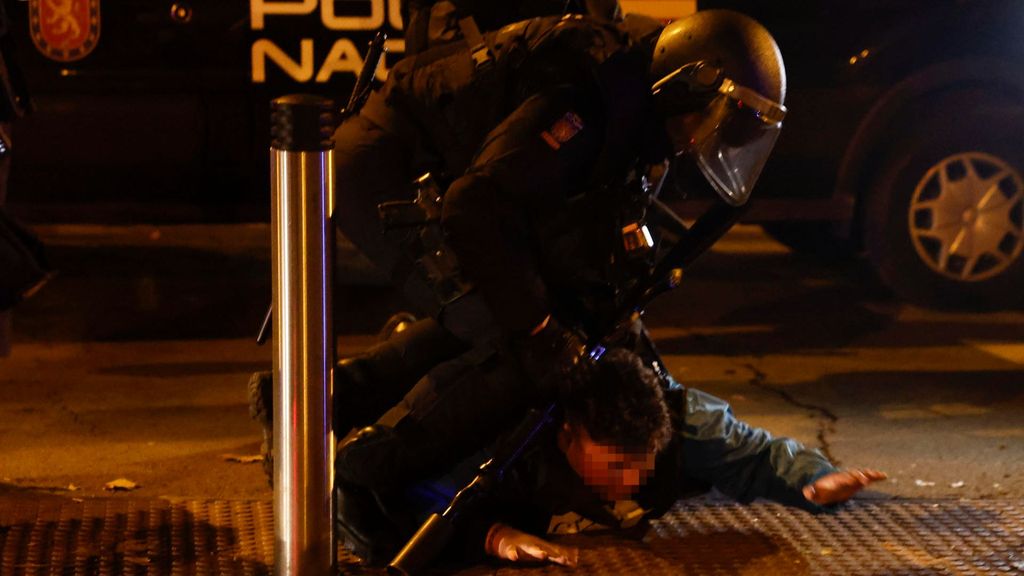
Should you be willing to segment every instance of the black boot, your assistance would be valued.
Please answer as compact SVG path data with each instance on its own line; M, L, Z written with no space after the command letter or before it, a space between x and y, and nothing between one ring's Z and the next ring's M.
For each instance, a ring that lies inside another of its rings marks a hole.
M381 566L389 562L401 547L406 536L405 532L389 518L383 509L379 497L370 489L337 482L335 488L335 523L339 539L343 540L344 545L369 566Z
M259 423L262 429L263 439L261 446L262 465L269 484L273 487L273 386L272 371L261 371L255 373L250 377L247 388L250 418ZM359 388L369 388L372 384L369 377L361 368L356 359L344 359L339 361L335 371L334 389L336 394ZM383 342L404 331L416 321L415 316L407 312L401 312L391 315L378 334L378 341ZM340 418L335 414L334 430L337 435L344 436L354 425L363 426L372 423L373 419L367 422L353 422L351 418ZM375 409L381 412L385 407Z
M263 439L261 446L262 466L271 487L273 487L273 411L272 407L273 395L273 387L272 372L268 371L255 372L250 378L247 387L249 403L249 417L259 423L262 429Z

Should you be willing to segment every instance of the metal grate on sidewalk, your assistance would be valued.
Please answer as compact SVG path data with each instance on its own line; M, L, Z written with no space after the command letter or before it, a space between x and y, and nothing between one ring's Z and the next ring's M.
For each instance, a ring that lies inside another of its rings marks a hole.
M580 567L574 572L558 567L520 568L492 563L458 571L461 576L492 574L626 575L785 574L929 575L934 574L1024 574L1024 501L861 501L833 514L814 516L773 504L738 505L717 501L698 500L681 503L640 540L604 533L587 533L565 537L561 540L581 547ZM240 575L255 576L272 574L274 541L272 503L263 501L177 501L116 498L96 499L65 499L20 495L0 497L0 576ZM383 573L359 566L351 556L342 554L340 564L343 574L375 575Z

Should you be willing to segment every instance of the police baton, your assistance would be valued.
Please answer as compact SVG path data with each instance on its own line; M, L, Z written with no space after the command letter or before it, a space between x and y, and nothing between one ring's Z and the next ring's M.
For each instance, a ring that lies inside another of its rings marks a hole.
M518 461L527 448L533 444L536 438L554 422L557 405L553 402L543 411L531 410L507 440L501 443L496 454L482 465L478 475L465 487L457 493L443 512L431 515L388 565L387 570L391 576L415 576L434 561L450 540L460 519L474 512L490 495L493 489L504 480L506 474Z

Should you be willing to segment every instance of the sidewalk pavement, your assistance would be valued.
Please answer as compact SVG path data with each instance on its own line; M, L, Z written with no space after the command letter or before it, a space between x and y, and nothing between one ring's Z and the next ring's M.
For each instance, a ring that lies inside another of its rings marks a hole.
M595 544L600 566L635 572L698 573L1011 573L1022 571L1024 467L1024 312L960 315L926 311L892 302L865 282L854 265L824 266L795 258L749 227L741 227L702 260L680 289L655 303L646 315L670 370L683 381L729 400L740 418L821 449L843 465L879 467L893 476L845 514L824 519L794 516L764 503L748 509L707 501L685 506L685 518L662 525L647 543ZM155 227L108 231L57 230L48 236L61 277L16 310L13 354L0 365L0 574L162 574L168 565L181 573L267 573L267 555L248 563L237 547L272 543L265 514L272 495L258 463L259 429L247 416L245 384L250 372L269 367L271 349L256 347L252 338L269 295L269 269L260 227L211 230ZM342 301L361 303L340 313L363 316L342 334L339 350L345 355L369 344L376 317L385 318L392 303L372 285ZM137 485L132 491L110 493L103 486L121 478ZM178 526L199 543L173 546ZM732 556L714 547L720 541L734 545ZM137 536L114 536L133 527Z

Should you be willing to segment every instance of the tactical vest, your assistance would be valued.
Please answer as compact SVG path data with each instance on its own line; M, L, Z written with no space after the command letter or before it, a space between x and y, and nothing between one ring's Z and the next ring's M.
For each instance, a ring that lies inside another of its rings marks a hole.
M546 82L576 84L593 91L599 101L615 97L616 108L645 106L647 102L625 103L616 93L637 93L613 84L626 82L648 86L647 72L649 57L632 42L627 33L616 26L577 16L539 18L514 24L483 36L493 55L495 65L479 70L466 43L457 42L438 47L402 61L391 70L389 80L367 103L363 115L383 127L413 142L418 142L433 150L443 161L445 172L452 175L462 174L488 132Z
M468 43L458 42L435 48L397 64L384 87L370 98L361 114L441 160L432 170L456 176L465 172L486 135L527 98L548 86L570 83L593 95L595 102L606 104L605 144L590 174L579 175L574 206L555 205L535 226L542 236L538 242L546 248L540 257L546 283L555 289L556 300L565 301L566 315L574 320L608 312L614 305L619 279L626 277L617 245L621 240L621 213L633 213L634 192L627 191L627 178L645 158L654 113L649 98L649 53L619 26L578 16L542 18L513 24L484 37L494 61L483 68L473 58ZM436 229L424 228L418 261L422 270L458 272L449 250L436 242L443 236ZM429 282L437 288L440 307L458 297L467 286L460 281L435 276ZM432 262L437 254L445 255L445 262Z

